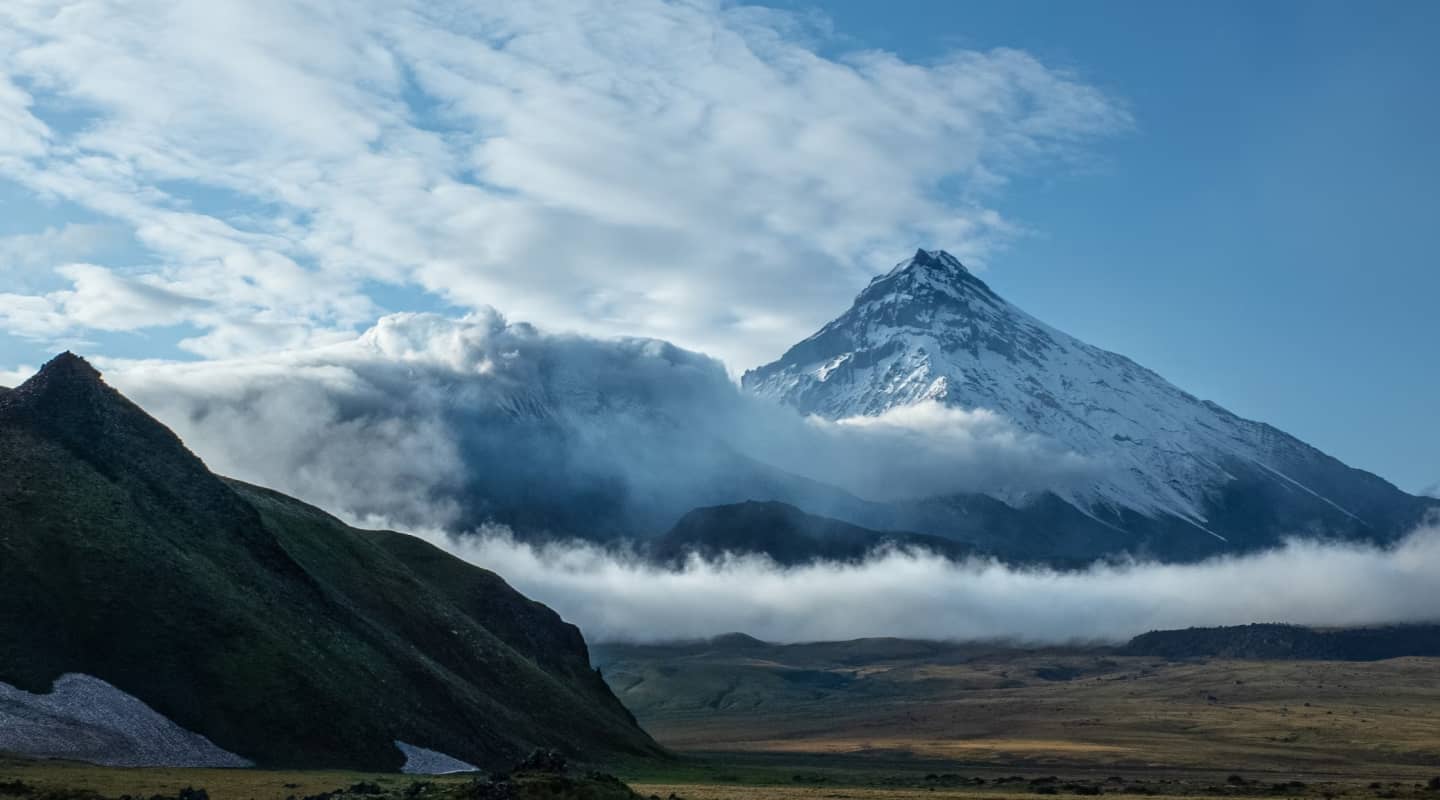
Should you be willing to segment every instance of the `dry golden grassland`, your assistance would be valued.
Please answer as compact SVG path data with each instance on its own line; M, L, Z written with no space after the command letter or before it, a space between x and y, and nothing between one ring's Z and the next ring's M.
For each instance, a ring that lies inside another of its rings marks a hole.
M1440 773L1440 659L1406 658L1375 662L1270 661L1168 661L1059 651L946 659L902 660L856 665L815 659L728 659L722 654L677 660L627 661L611 665L606 674L646 727L661 743L681 752L848 756L953 762L957 769L1185 771L1363 778L1367 780L1421 779Z
M1174 662L1085 650L917 652L898 642L892 652L876 644L860 656L816 646L778 648L765 654L649 649L607 653L606 676L657 739L678 753L672 762L641 762L610 767L645 798L697 800L947 799L1008 800L1050 795L1073 796L1390 800L1440 800L1430 780L1440 775L1440 659L1407 658L1376 662L1195 660ZM6 782L21 781L35 800L54 790L91 792L108 797L174 797L185 787L205 788L211 800L283 800L333 792L366 781L399 798L420 779L402 775L313 771L121 769L0 758L0 800L8 800ZM435 789L468 783L467 775L433 779Z
M242 769L116 768L61 761L44 761L0 757L0 798L26 797L5 792L5 783L18 782L39 791L91 792L108 797L130 796L140 798L162 795L173 798L184 788L204 788L212 800L283 800L290 795L299 798L342 789L364 782L374 783L387 789L402 789L421 779L407 775L325 771L282 771ZM455 782L468 779L451 776L424 780Z

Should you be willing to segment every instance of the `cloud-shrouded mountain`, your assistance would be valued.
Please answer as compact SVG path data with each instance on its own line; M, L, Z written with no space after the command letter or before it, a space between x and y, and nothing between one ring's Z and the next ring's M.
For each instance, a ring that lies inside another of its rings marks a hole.
M746 373L742 382L747 390L826 418L872 416L927 402L963 409L989 409L1025 432L1050 439L1093 463L1100 471L1087 483L1056 488L1054 494L1106 525L1146 533L1148 547L1199 552L1266 545L1285 535L1313 533L1386 541L1415 524L1427 504L1373 475L1350 467L1270 425L1243 419L1213 403L1196 398L1124 356L1094 347L1043 323L1007 302L946 251L921 251L870 282L850 309L774 362ZM1184 543L1175 537L1199 537Z
M693 508L753 500L778 500L871 527L907 531L906 520L887 515L889 501L1078 480L1088 470L1062 451L1026 439L1001 419L937 407L910 409L853 424L810 418L742 393L717 360L654 339L604 339L549 333L491 312L451 320L431 314L392 314L352 341L240 361L118 363L106 374L131 397L174 429L220 472L285 492L366 524L465 532L490 524L507 525L519 535L604 539L657 537ZM1012 510L982 497L1001 514Z
M1428 502L1342 464L1266 425L1249 422L1191 396L1123 357L1086 345L1018 311L944 253L923 253L870 284L850 311L773 364L747 374L742 392L715 359L656 340L550 333L491 311L453 320L433 314L391 314L353 340L250 358L196 362L120 362L108 369L115 384L176 431L220 472L281 490L356 521L462 534L501 524L522 538L646 539L661 536L692 508L774 500L873 531L933 535L1009 559L1072 562L1121 553L1188 560L1272 544L1287 536L1315 534L1384 542L1416 526Z

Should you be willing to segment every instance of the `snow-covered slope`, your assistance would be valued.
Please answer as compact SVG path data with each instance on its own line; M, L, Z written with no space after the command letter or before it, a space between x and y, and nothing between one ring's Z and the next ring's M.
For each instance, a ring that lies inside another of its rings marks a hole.
M1315 512L1286 519L1342 520L1347 532L1389 539L1398 505L1408 519L1413 499L1377 477L1348 467L1273 427L1238 417L1211 402L1200 400L1125 357L1085 343L1039 321L1004 300L947 252L921 250L869 284L848 311L771 363L746 373L743 382L748 391L830 418L878 414L890 408L929 400L967 409L986 408L1004 415L1025 431L1049 437L1097 463L1100 475L1087 487L1056 490L1067 502L1109 521L1137 511L1140 517L1183 519L1194 533L1225 541L1244 523L1236 518L1235 490L1245 487L1246 502L1292 500Z
M89 675L70 673L57 678L50 693L34 694L0 681L0 752L84 761L98 764L135 767L154 766L244 768L253 763L218 747L207 738L184 729L133 696L100 679Z

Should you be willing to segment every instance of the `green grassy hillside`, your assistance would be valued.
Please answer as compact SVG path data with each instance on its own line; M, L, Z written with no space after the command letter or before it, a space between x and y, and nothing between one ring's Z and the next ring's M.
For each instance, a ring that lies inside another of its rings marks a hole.
M358 531L297 500L214 476L172 433L106 385L85 361L66 353L20 387L0 395L0 663L0 681L42 693L64 672L93 674L140 699L171 720L263 765L395 769L404 761L394 739L443 752L482 766L512 763L534 747L552 747L585 761L660 752L591 668L579 630L513 590L501 579L401 533Z

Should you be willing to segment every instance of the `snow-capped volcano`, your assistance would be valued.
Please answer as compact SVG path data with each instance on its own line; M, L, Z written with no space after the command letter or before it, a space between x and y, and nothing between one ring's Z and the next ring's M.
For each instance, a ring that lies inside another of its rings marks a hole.
M1193 533L1223 542L1238 536L1248 545L1283 534L1276 525L1300 526L1290 534L1323 530L1368 538L1391 538L1420 502L1375 476L1348 467L1271 426L1241 418L1215 404L1198 399L1124 356L1094 347L1041 322L1004 300L947 252L921 250L866 286L849 310L773 362L744 374L743 383L747 390L791 405L803 412L833 418L879 414L894 407L930 401L967 409L985 408L1003 415L1023 430L1052 439L1099 464L1100 476L1088 487L1055 492L1081 510L1108 522L1130 517L1182 519Z

